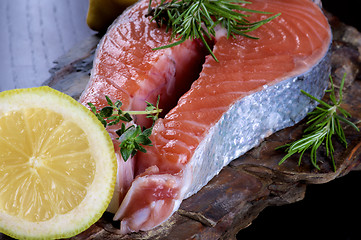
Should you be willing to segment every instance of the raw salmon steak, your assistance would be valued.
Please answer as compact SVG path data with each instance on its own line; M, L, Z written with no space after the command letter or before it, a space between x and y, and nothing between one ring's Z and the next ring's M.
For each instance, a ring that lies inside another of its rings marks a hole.
M114 220L121 220L121 232L125 233L135 231L151 229L168 219L178 208L182 200L197 192L225 166L231 161L257 145L266 137L276 131L295 124L305 117L315 106L314 102L299 92L302 89L318 98L322 97L327 86L330 71L329 50L331 39L331 31L327 20L318 6L310 0L253 0L248 8L282 14L278 17L250 34L260 39L256 40L239 36L227 39L226 30L219 27L212 43L214 53L220 62L217 62L209 55L200 40L188 41L175 47L156 51L151 49L169 44L170 35L145 16L148 10L148 1L142 0L121 15L108 30L98 46L90 81L80 100L84 104L91 102L99 108L106 105L105 94L113 100L122 100L124 110L144 110L146 101L154 103L160 94L160 108L164 109L164 115L156 121L151 138L153 146L147 148L147 153L141 153L124 163L119 153L119 141L115 139L114 128L107 128L113 138L119 166L117 188L108 211L115 212ZM149 126L147 119L139 117L134 120L136 124ZM269 17L260 14L249 17L252 22Z

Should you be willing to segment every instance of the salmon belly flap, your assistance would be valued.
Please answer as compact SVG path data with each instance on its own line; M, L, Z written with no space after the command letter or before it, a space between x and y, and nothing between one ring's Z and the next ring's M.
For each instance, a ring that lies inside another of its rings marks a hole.
M189 40L175 47L154 51L153 48L169 44L170 34L145 17L148 10L148 0L142 0L127 10L115 21L101 41L97 50L90 81L80 100L85 106L89 101L99 108L106 106L105 94L113 100L123 101L122 110L145 110L146 101L154 103L160 95L160 108L164 110L162 116L155 123L151 137L153 146L147 147L147 153L139 153L125 163L119 153L119 142L115 133L116 126L107 127L113 140L118 160L118 178L112 202L108 210L115 213L114 220L120 220L121 232L125 233L151 229L168 219L179 207L183 199L197 192L225 166L231 161L257 145L266 137L276 131L295 124L302 119L315 107L315 103L300 93L301 88L318 98L323 96L330 70L329 55L331 32L328 22L319 7L309 0L255 0L247 7L267 12L282 13L279 17L264 25L251 33L257 40L239 36L227 39L225 30L218 27L213 44L213 51L220 62L216 62L209 54L200 40ZM149 127L152 123L144 117L135 117L133 123ZM250 17L250 21L257 21L270 16L258 14Z

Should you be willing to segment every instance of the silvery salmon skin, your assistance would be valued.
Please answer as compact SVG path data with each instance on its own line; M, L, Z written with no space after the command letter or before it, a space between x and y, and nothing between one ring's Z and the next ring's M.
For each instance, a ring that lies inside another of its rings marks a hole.
M161 100L160 104L166 114L155 123L151 137L153 147L147 147L147 153L138 155L124 163L120 156L114 128L107 128L113 139L118 158L118 174L117 189L108 211L115 212L114 220L121 220L121 229L123 233L142 230L148 230L167 220L178 208L182 200L197 192L225 166L231 161L257 145L266 137L274 132L299 122L315 107L315 103L301 93L302 89L318 98L322 97L327 86L330 69L330 55L331 31L326 18L318 6L310 0L255 0L247 7L263 11L282 14L280 16L251 33L257 40L245 38L241 36L227 39L225 29L218 27L213 44L213 51L219 60L219 64L208 54L200 40L189 41L172 48L154 51L153 48L169 44L170 35L147 18L148 1L142 0L121 15L108 30L98 47L90 81L80 100L84 104L91 102L98 107L106 106L105 94L114 100L122 100L124 110L140 110L145 108L145 101L154 102L159 94ZM150 126L148 120L138 116L133 123ZM250 20L255 21L269 17L264 15L253 15Z

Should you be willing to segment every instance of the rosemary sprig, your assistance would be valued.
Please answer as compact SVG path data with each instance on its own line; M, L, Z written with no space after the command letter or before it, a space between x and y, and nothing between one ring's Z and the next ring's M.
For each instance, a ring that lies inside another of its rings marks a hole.
M121 110L122 102L117 100L114 104L108 96L105 97L109 106L107 106L97 111L96 107L92 103L88 103L92 111L98 119L103 125L105 127L117 124L123 121L121 124L121 128L116 131L116 133L119 137L117 139L122 142L119 146L121 155L124 161L126 161L131 157L132 157L139 151L146 153L146 149L142 146L152 146L151 141L149 137L151 134L154 123L158 118L158 116L162 109L159 109L159 99L160 101L159 95L155 106L148 102L145 111L125 111ZM133 120L132 115L143 115L145 114L147 118L151 118L153 121L153 125L149 128L142 128L138 125L133 124L127 127L124 122L130 122Z
M302 90L301 92L320 104L316 107L314 111L310 112L307 124L312 124L307 127L302 138L294 142L277 148L277 149L287 147L286 151L287 153L279 163L280 165L291 156L296 153L300 153L298 164L300 165L303 155L307 149L311 149L311 153L310 156L312 165L317 169L320 169L317 163L316 153L319 147L324 143L326 150L326 155L331 158L334 171L336 171L336 167L334 157L333 155L334 151L332 140L333 135L336 135L340 142L347 148L347 141L342 127L340 121L349 125L359 132L359 129L356 125L347 119L352 116L345 110L341 106L343 99L343 88L346 74L342 79L338 95L338 101L336 98L335 90L332 78L330 75L331 89L326 91L330 94L331 105L317 98Z
M146 16L151 16L154 21L160 26L166 26L166 32L172 29L171 40L176 39L177 41L168 45L159 47L152 50L164 49L175 46L182 43L188 39L201 39L204 44L214 59L218 62L218 60L211 49L206 39L207 37L210 41L216 34L215 27L219 24L227 30L227 39L231 36L240 35L254 39L258 38L247 34L280 15L280 13L263 20L255 22L251 22L246 19L250 16L244 13L271 14L273 13L254 10L243 7L240 3L249 4L252 2L237 0L174 0L170 1L162 0L155 8L151 8L152 0L150 0L148 12Z

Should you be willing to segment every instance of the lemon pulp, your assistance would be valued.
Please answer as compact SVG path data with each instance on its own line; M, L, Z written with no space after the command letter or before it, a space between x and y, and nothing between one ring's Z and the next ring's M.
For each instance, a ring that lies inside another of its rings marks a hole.
M58 214L63 214L68 212L78 205L86 195L87 188L93 181L95 169L95 164L89 152L89 144L83 130L71 121L64 121L61 115L53 111L36 108L31 108L24 111L15 111L7 114L0 119L0 208L12 215L31 221L43 221L51 218Z
M0 231L12 237L24 239L53 239L71 237L83 231L98 220L106 209L113 195L116 176L116 160L113 144L108 133L96 117L85 107L70 97L48 87L26 89L16 89L0 93Z

